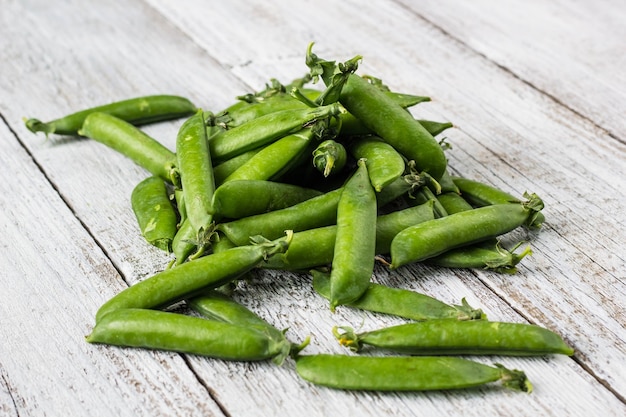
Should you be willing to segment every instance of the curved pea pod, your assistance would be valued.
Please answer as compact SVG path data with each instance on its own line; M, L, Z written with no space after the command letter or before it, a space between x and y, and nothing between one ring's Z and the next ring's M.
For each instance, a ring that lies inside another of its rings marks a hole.
M26 127L34 133L43 132L47 135L52 133L62 135L77 135L88 115L98 112L110 114L136 126L149 123L174 119L191 115L196 111L196 107L186 98L173 95L149 95L115 102L82 110L48 122L42 122L37 119L32 118L25 120Z
M97 322L90 335L86 337L87 342L129 347L163 350L192 354L233 361L255 361L271 359L284 355L285 346L283 341L278 341L252 328L224 322L189 316L177 313L145 309L129 308L110 312Z
M514 203L518 203L523 200L505 191L498 188L482 182L456 176L451 176L452 180L458 188L463 198L473 206L480 207L497 204ZM540 228L545 220L543 213L537 213L536 218L530 223L526 225L531 228ZM525 192L524 197L527 197Z
M358 352L365 345L391 350L399 353L415 355L487 355L532 356L555 354L573 355L573 349L567 345L559 335L545 328L535 325L520 323L499 322L482 320L463 321L441 319L402 324L357 334L350 327L342 327L343 333L335 328L334 333L340 344Z
M223 182L227 182L237 180L272 180L280 176L302 160L310 144L315 136L315 130L311 127L306 127L295 133L287 135L264 147L257 152L248 160L229 175Z
M305 270L316 267L330 265L333 259L337 229L336 225L322 227L306 230L294 233L289 249L286 253L275 256L263 265L263 268L289 270ZM431 204L408 208L380 216L376 220L376 245L375 253L380 254L388 253L391 242L394 236L406 227L434 218Z
M174 268L167 269L154 275L127 288L110 299L101 306L95 315L98 322L109 313L116 310L131 308L151 309L162 308L192 296L201 291L214 288L236 279L257 266L266 259L277 253L285 252L289 245L291 232L286 237L272 241L259 237L252 239L253 244L241 246L207 255L181 264Z
M285 230L292 230L296 232L335 224L337 217L337 207L342 189L337 189L327 193L314 197L292 206L282 209L217 224L216 229L221 232L237 245L245 245L249 240L250 236L261 235L271 239L277 238L283 234ZM242 195L242 200L248 197Z
M443 253L427 260L428 264L452 268L477 268L491 270L501 273L514 274L517 270L516 265L526 256L533 253L529 245L524 250L517 254L515 250L525 242L520 242L510 250L504 248L498 240L479 244L457 248Z
M258 148L248 151L229 159L224 161L217 165L213 167L213 172L216 188L223 184L230 175L242 166L251 159L259 152L264 148L263 146Z
M379 391L426 391L460 389L479 386L498 381L508 388L525 392L532 392L532 385L523 372L518 370L510 370L498 364L491 366L465 359L452 357L430 357L398 356L376 357L324 354L301 355L296 358L296 371L300 377L312 383L337 389Z
M193 227L189 219L184 219L180 224L176 233L172 241L172 249L175 259L174 263L171 265L178 265L186 261L191 257L194 258L203 254L204 252L205 246L198 241L196 231Z
M218 187L213 195L212 204L213 213L220 218L238 219L286 208L318 196L323 195L320 191L283 183L260 180L234 180L225 183Z
M347 152L344 146L340 143L329 139L320 143L313 152L313 164L318 171L322 173L324 177L327 177L342 170L346 164L347 160Z
M204 240L208 234L212 233L212 225L213 221L211 203L212 198L215 188L211 158L208 147L204 113L201 109L193 116L187 119L181 126L177 135L176 146L176 152L183 197L185 203L186 217L195 231L199 241Z
M405 171L406 167L403 157L390 145L379 138L374 136L369 136L356 139L350 143L349 148L352 155L357 159L365 159L371 184L374 188L376 192L380 192L384 188L402 176Z
M281 354L275 356L274 360L277 364L281 364L284 360L296 347L289 342L285 336L285 332L281 331L241 304L237 302L230 297L215 290L210 290L190 299L186 300L186 304L194 311L209 319L223 322L244 327L255 330L274 341L276 345L282 346Z
M461 305L449 305L430 296L413 291L385 286L380 284L370 283L367 289L361 297L348 305L353 308L391 315L419 321L437 319L475 320L487 318L482 310L472 308L464 298ZM326 299L330 299L330 283L329 274L318 270L310 270L313 277L313 287L315 291Z
M210 154L215 161L223 161L248 151L270 143L288 134L293 133L316 121L336 116L340 113L341 109L337 103L314 108L300 108L275 112L260 117L231 129L225 130L213 136L209 142Z
M164 180L158 177L151 176L138 183L133 190L131 196L131 205L142 234L147 242L167 252L171 252L172 248L172 242L177 231L177 226L178 218L175 210L172 204Z
M337 206L337 227L330 279L330 307L333 312L338 305L348 304L359 298L368 287L373 272L376 240L376 228L371 226L376 224L377 212L376 197L373 189L370 184L365 161L359 160L357 169L344 187Z
M157 141L133 125L115 116L100 112L94 112L87 116L78 134L95 140L126 156L144 168L152 174L176 185L178 184L177 163L176 155Z
M442 133L446 130L455 126L450 122L443 122L421 119L416 119L433 137L438 135Z
M543 202L535 195L531 195L525 203L512 203L487 206L457 213L419 224L406 229L398 234L394 239L391 246L391 268L394 269L411 262L418 262L438 255L448 250L494 238L513 230L518 227L533 222L537 214L543 207Z

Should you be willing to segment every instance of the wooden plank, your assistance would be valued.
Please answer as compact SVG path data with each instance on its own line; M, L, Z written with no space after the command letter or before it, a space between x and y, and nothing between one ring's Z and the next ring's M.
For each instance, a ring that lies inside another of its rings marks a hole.
M413 2L401 0L402 4L416 14L514 74L600 126L623 141L626 134L626 121L623 114L626 103L625 77L623 69L626 62L626 28L623 23L626 19L626 11L622 2L607 0L597 2L529 1L519 4L507 2L485 0L470 2L450 0L440 1Z
M185 415L222 415L221 411L178 354L119 349L87 344L84 339L93 324L93 313L98 306L121 289L119 276L97 244L72 213L6 125L2 123L0 127L0 162L12 179L0 182L0 194L6 197L0 200L0 228L3 239L1 244L0 308L2 343L0 347L0 373L1 377L0 406L3 415L54 415L82 413L93 415L156 415L164 412Z

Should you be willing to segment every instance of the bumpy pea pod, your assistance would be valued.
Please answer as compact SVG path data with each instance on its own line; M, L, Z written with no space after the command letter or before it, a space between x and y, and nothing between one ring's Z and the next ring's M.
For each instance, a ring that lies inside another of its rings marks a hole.
M227 177L224 182L236 180L273 180L279 177L305 158L310 144L317 137L317 133L320 129L313 126L308 126L292 134L287 135L264 147ZM325 124L324 120L314 124L321 123Z
M343 390L394 391L423 391L461 389L479 386L498 381L508 388L525 392L532 392L532 385L523 372L518 370L510 370L498 364L491 366L465 359L452 357L430 357L398 356L376 357L324 354L302 355L296 357L296 371L300 377L315 384Z
M213 222L211 202L215 187L211 158L208 147L204 113L201 109L193 116L187 119L179 129L176 142L176 152L187 219L195 231L198 242L207 242L213 232Z
M236 180L225 183L217 188L213 196L212 205L215 216L219 218L238 219L287 208L323 194L319 191L289 184L270 181L254 180Z
M472 205L476 207L480 207L497 204L514 203L520 203L522 200L505 191L498 188L482 182L456 176L452 176L452 180L459 189L463 197ZM538 213L532 223L526 225L532 229L540 228L545 220L543 213Z
M333 259L337 229L337 225L325 226L294 233L289 251L275 256L263 265L263 268L289 270L307 270L311 268L330 265ZM431 203L425 205L413 207L379 216L376 221L376 254L385 254L389 252L390 245L394 236L405 228L424 221L434 219Z
M109 313L116 310L131 308L149 309L162 308L184 299L191 297L200 291L216 287L236 279L257 266L263 261L275 254L287 251L290 242L291 232L286 237L272 241L260 237L252 238L253 244L234 248L210 254L181 264L175 268L167 269L129 287L116 295L103 304L95 315L98 322Z
M455 268L477 268L490 270L501 273L514 274L517 270L516 266L523 258L533 253L530 246L526 246L520 253L516 253L515 250L525 242L520 242L510 250L502 247L501 242L497 240L491 241L450 250L427 260L429 264L446 267Z
M364 293L368 286L373 272L376 240L376 228L371 226L376 223L377 214L376 195L370 183L366 165L364 160L359 160L357 169L345 185L340 197L337 208L337 228L330 280L330 308L333 312L337 306L350 303L357 299Z
M146 309L128 308L110 312L99 320L86 340L90 343L102 343L112 345L173 351L233 361L257 361L284 357L285 343L277 340L252 328L219 321L205 319L177 313Z
M391 145L409 160L414 160L420 169L427 172L437 180L442 175L447 166L447 161L442 148L437 140L408 112L383 93L380 89L369 83L366 79L354 74L355 60L347 61L353 65L345 65L345 70L340 66L336 66L334 62L321 60L311 52L312 44L308 47L306 62L311 70L311 76L320 75L328 87L338 77L336 69L347 74L345 83L340 88L339 102L353 115L362 122L365 126Z
M402 176L405 171L406 167L403 157L392 146L375 136L360 137L349 144L349 149L352 155L357 159L365 159L371 184L374 188L376 192L380 192L384 188Z
M285 358L299 349L299 347L289 342L285 336L285 332L279 330L252 311L234 300L230 297L214 290L210 290L190 299L186 300L186 304L192 309L206 318L244 327L255 330L274 341L275 344L282 347L281 352L272 359L278 365L282 364Z
M219 223L216 228L237 245L245 245L249 240L250 236L259 235L265 236L269 239L275 239L282 235L285 230L291 230L295 232L336 224L338 202L343 189L337 189L283 209L246 217L227 222ZM233 204L237 202L243 203L248 197L242 194Z
M61 135L77 135L88 115L98 112L112 115L134 125L139 125L189 116L196 111L196 107L186 98L172 95L153 95L129 99L87 109L47 122L42 122L38 119L30 118L25 121L26 127L34 133L43 132L47 135L53 133Z
M209 142L211 156L217 161L223 161L248 151L270 143L288 134L295 132L312 123L319 120L337 116L341 110L338 104L331 105L314 108L298 108L270 113L228 130L223 131L213 136Z
M438 255L455 248L495 238L525 224L533 224L537 214L543 207L543 203L537 195L527 195L528 201L521 203L510 203L487 206L457 213L419 224L406 229L398 234L394 239L391 246L391 268L395 269L410 262L418 262Z
M131 124L115 116L100 112L90 113L86 118L78 134L91 138L119 152L129 158L152 174L175 185L179 183L178 173L176 168L177 162L176 155L150 136Z
M322 173L324 177L327 177L342 170L346 164L347 160L347 152L344 146L340 143L330 139L320 143L313 152L313 164L318 171Z
M164 180L158 177L152 176L145 179L135 186L131 195L131 203L132 209L136 217L140 230L147 242L169 253L172 249L172 242L177 231L177 226L178 218L174 207L171 202Z
M357 334L349 327L334 328L333 332L341 345L348 347L357 352L365 345L391 350L399 353L415 355L487 355L532 356L555 354L573 355L573 349L566 344L560 336L548 329L535 325L522 323L500 322L481 320L465 321L438 319L402 324Z
M370 283L364 294L359 299L347 305L353 308L396 316L419 321L437 319L475 320L487 318L481 309L475 309L468 304L466 300L462 299L461 305L450 305L427 295L404 289L390 287L379 284ZM313 287L315 291L326 299L330 299L330 281L328 273L317 270L311 270L313 281Z

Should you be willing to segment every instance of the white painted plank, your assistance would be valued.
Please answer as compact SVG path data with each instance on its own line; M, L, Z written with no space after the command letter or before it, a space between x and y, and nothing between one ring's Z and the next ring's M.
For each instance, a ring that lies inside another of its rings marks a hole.
M0 247L0 289L0 333L3 341L0 345L0 373L2 380L0 395L0 409L3 415L52 415L77 414L131 416L170 413L185 415L222 415L221 411L189 369L180 355L157 352L123 350L87 344L84 339L93 324L93 313L98 306L121 289L119 276L90 235L86 232L6 126L2 124L0 128L0 163L11 176L0 181L0 230L3 237Z
M626 64L626 9L623 2L610 0L594 1L549 1L534 0L521 2L483 0L467 2L453 0L417 2L400 0L406 7L459 40L536 87L546 92L623 140L626 135L626 77L623 69Z

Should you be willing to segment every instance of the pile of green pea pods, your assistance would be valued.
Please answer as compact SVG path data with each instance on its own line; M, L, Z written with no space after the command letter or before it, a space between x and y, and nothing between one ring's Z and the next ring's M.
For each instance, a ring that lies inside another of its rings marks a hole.
M435 139L453 123L415 119L408 107L429 101L428 97L392 92L378 78L356 75L360 56L339 64L316 57L310 44L305 58L310 73L285 86L274 79L261 91L239 97L233 105L216 113L202 110L183 97L162 95L134 98L80 111L46 123L31 118L25 123L32 132L89 137L129 157L151 174L133 189L130 201L142 234L149 243L173 255L173 260L160 272L124 290L100 306L88 342L174 351L236 361L271 360L280 365L287 358L294 359L298 375L315 384L349 390L429 390L463 388L499 381L508 387L528 392L533 388L523 372L486 364L453 355L571 355L575 352L556 333L537 325L488 321L483 312L466 304L449 305L424 294L370 282L377 261L392 269L417 261L444 267L491 269L495 273L514 273L517 265L531 250L504 249L498 238L519 227L538 228L543 221L541 198L531 193L520 198L480 182L449 174L444 143ZM302 354L309 340L294 344L283 332L228 296L227 287L255 268L293 271L311 274L313 289L328 301L331 312L341 306L397 316L410 321L406 324L359 333L347 326L331 329L340 344L350 349L346 354ZM174 153L142 131L140 125L183 117ZM388 355L362 355L366 349L383 349ZM187 314L170 308L182 302L193 312ZM321 79L325 89L312 87Z

